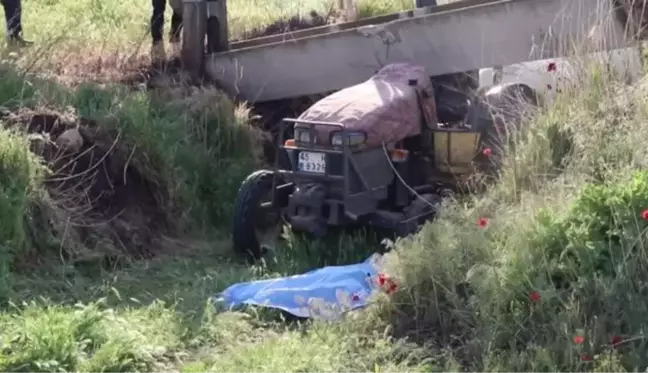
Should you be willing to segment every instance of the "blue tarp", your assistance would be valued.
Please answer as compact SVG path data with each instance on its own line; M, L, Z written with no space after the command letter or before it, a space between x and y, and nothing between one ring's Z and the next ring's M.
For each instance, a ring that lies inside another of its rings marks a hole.
M329 319L333 319L340 316L341 312L364 307L374 288L373 283L377 270L379 255L374 255L362 263L344 266L331 266L311 271L301 275L235 284L225 289L217 300L224 302L226 307L231 309L245 305L253 305L279 309L299 317L319 317Z

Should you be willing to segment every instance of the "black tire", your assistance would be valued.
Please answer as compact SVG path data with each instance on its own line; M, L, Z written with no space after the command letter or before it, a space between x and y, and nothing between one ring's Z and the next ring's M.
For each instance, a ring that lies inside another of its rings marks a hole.
M260 259L264 253L257 236L255 232L258 208L262 201L273 188L274 172L267 170L259 170L248 176L242 183L239 189L234 207L232 231L233 248L237 254L246 255L249 259L256 260Z
M521 130L532 111L539 106L540 100L536 92L526 84L518 83L508 83L480 89L477 95L475 104L470 113L468 121L474 126L476 130L482 132L481 143L481 148L489 148L493 153L489 156L478 155L479 161L482 165L482 170L488 173L496 173L501 167L501 159L504 155L503 151L506 146L513 145L510 140L514 139L514 134Z

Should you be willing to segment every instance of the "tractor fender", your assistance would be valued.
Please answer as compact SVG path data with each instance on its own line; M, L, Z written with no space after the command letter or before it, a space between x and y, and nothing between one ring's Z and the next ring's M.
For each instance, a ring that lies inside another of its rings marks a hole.
M588 67L578 60L567 58L548 59L531 61L500 67L483 68L479 70L479 86L484 87L502 83L524 83L536 91L547 101L553 100L557 93L567 87L577 83L583 70ZM607 68L608 72L617 79L623 82L630 83L635 82L643 76L641 52L638 47L630 47L620 49L598 52L587 54L584 60L599 63ZM590 35L590 38L599 38L600 35ZM601 30L591 30L595 34L600 33Z
M499 127L513 124L518 127L522 119L533 110L542 104L542 99L538 93L528 85L523 83L504 83L491 86L480 87L476 92L467 115L466 122L472 126L477 130L487 130L493 126Z
M481 160L485 164L481 170L487 173L494 172L500 169L505 147L512 135L522 129L523 125L529 122L531 116L538 106L540 102L537 92L528 85L521 83L506 83L487 87L483 87L478 90L468 115L467 122L476 131L481 132L480 141L480 148L489 148L492 154Z

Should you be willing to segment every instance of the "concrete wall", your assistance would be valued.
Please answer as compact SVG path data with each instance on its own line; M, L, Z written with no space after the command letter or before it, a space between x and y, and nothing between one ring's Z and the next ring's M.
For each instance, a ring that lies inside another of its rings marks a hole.
M337 90L364 81L384 64L405 61L424 65L431 76L439 75L564 55L573 52L573 45L586 45L587 36L595 25L602 40L588 47L616 49L627 45L622 29L612 11L612 1L588 0L515 0L485 1L466 1L469 6L460 9L446 10L441 6L432 14L429 7L414 13L414 17L405 16L383 24L366 26L288 41L271 43L208 56L206 70L211 77L219 80L231 93L251 102L260 102Z

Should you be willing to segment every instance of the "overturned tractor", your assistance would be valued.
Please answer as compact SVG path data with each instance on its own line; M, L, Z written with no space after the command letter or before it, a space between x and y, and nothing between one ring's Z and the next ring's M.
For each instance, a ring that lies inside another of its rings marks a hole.
M481 90L473 97L466 96L462 116L457 110L441 112L437 109L443 102L423 67L405 63L387 65L365 82L334 93L317 102L296 119L285 119L281 125L275 168L253 172L241 185L236 203L233 225L233 243L237 251L258 258L274 246L283 226L288 225L292 230L322 237L330 226L365 225L386 229L400 236L412 233L424 222L435 215L444 191L455 189L477 173L491 173L497 170L503 141L537 103L534 91L524 84L500 85Z
M233 235L235 249L259 257L284 222L296 230L321 235L330 227L354 224L379 226L403 234L414 231L421 222L434 215L442 189L452 189L477 174L491 173L499 168L500 135L517 127L527 108L536 103L536 94L529 86L515 83L484 87L475 92L479 69L506 66L526 61L569 56L572 51L565 45L580 46L587 52L628 48L644 37L645 0L465 0L354 21L235 42L228 41L226 0L184 1L182 62L196 80L208 77L234 98L257 105L336 92L314 103L297 119L283 119L277 140L277 155L274 169L256 171L243 182L236 204Z

